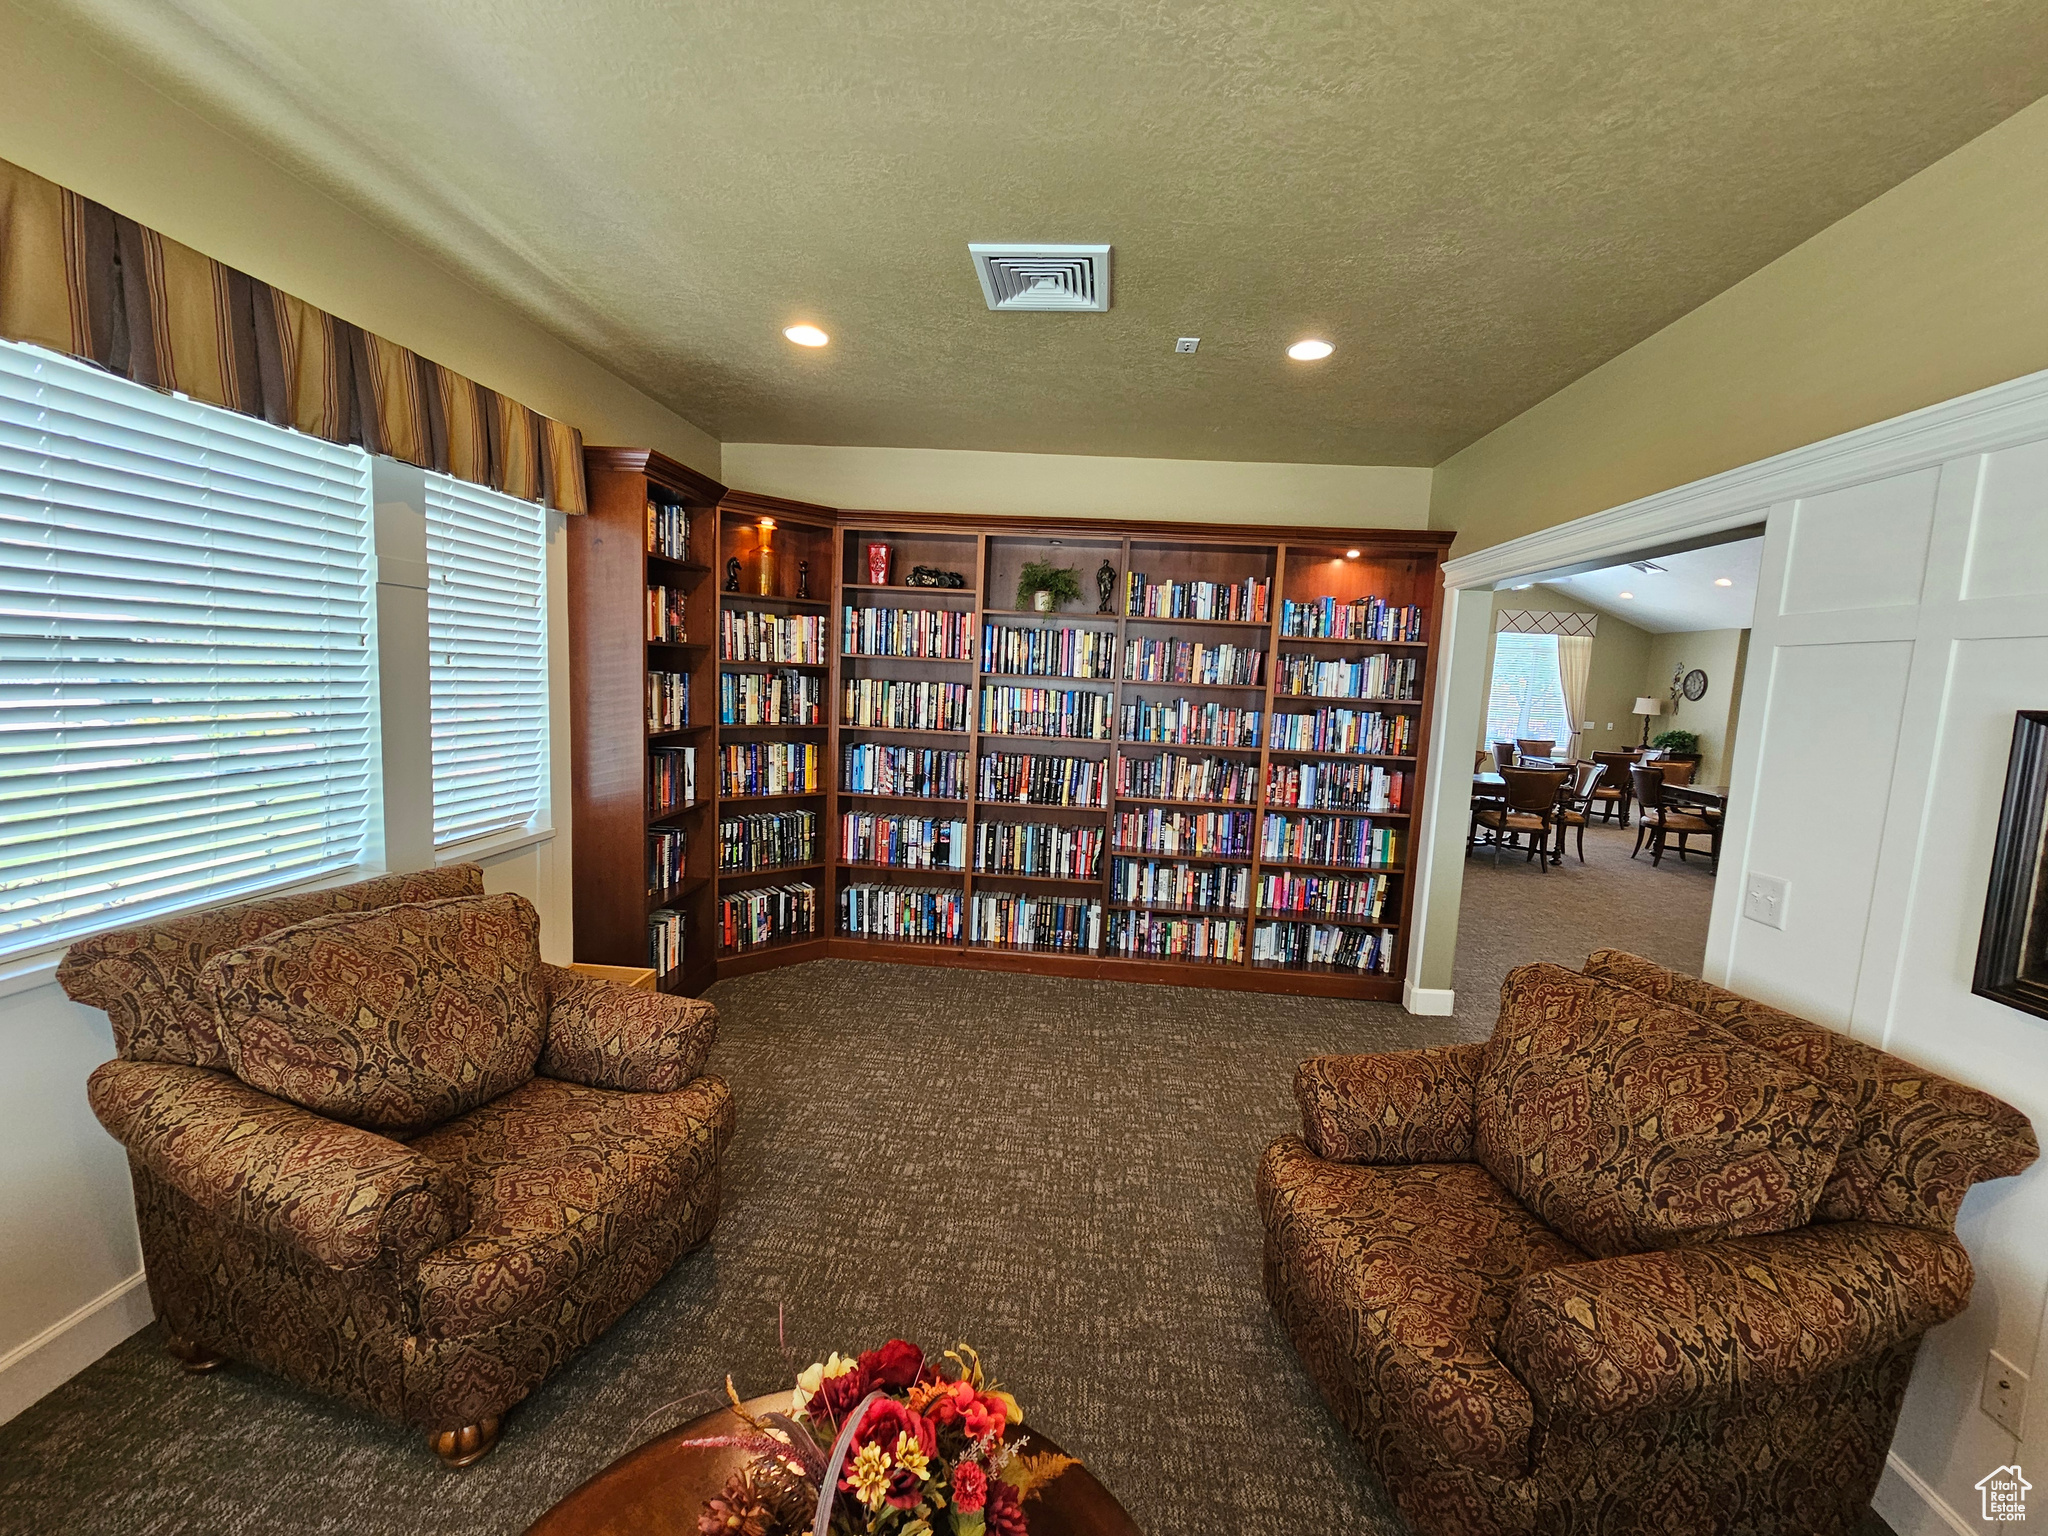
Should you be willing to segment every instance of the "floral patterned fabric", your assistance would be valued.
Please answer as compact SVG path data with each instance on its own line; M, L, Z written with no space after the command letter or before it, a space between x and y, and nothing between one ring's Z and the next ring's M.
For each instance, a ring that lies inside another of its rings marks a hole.
M585 1271L616 1253L660 1213L690 1202L690 1191L711 1182L733 1121L731 1092L721 1078L701 1077L674 1093L618 1093L540 1077L412 1143L412 1151L436 1164L466 1193L471 1222L465 1236L425 1257L419 1269L420 1327L436 1339L472 1334L557 1298Z
M717 1034L717 1010L701 1000L633 988L561 967L545 966L549 1004L547 1038L539 1069L547 1077L593 1086L642 1093L672 1093L698 1076Z
M1304 1139L1317 1156L1340 1163L1415 1163L1461 1161L1471 1159L1479 1069L1484 1047L1477 1043L1380 1054L1314 1057L1300 1064L1293 1089L1301 1109Z
M140 1164L210 1217L250 1226L334 1269L360 1268L387 1253L407 1263L447 1242L463 1225L463 1186L443 1167L392 1139L317 1116L257 1091L227 1075L197 1067L119 1060L104 1064L88 1079L88 1098L98 1119Z
M463 864L430 871L385 877L316 892L267 899L178 916L98 934L70 946L56 974L70 998L108 1013L119 1054L128 1060L172 1062L225 1069L229 1066L212 1014L198 999L200 972L214 955L253 941L273 931L324 915L483 893L480 865Z
M231 1069L251 1086L332 1119L402 1137L418 1133L512 1089L531 1076L546 1034L547 1000L538 947L539 915L522 896L464 897L321 917L271 934L257 943L215 956L201 978L201 998L214 1008Z
M1786 1230L1807 1223L1854 1122L1825 1086L1790 1063L1640 994L1551 965L1530 965L1509 973L1497 1027L1482 1060L1475 1145L1478 1160L1536 1213L1588 1252L1603 1255Z
M1854 1111L1856 1127L1824 1192L1816 1215L1829 1221L1866 1220L1902 1223L1939 1231L1952 1230L1963 1196L1975 1181L2018 1174L2039 1155L2035 1133L2023 1114L1991 1095L1949 1080L1840 1033L1625 952L1605 948L1590 956L1584 974L1638 991L1699 1016L1756 1046L1784 1057L1829 1085Z
M1266 1231L1268 1293L1283 1310L1319 1381L1337 1381L1353 1407L1351 1426L1374 1455L1384 1446L1415 1440L1435 1459L1509 1479L1527 1473L1533 1416L1529 1393L1493 1352L1516 1282L1534 1272L1584 1259L1584 1254L1539 1223L1483 1169L1472 1163L1422 1164L1393 1168L1336 1164L1321 1159L1296 1138L1284 1138L1267 1150L1258 1170L1257 1190Z

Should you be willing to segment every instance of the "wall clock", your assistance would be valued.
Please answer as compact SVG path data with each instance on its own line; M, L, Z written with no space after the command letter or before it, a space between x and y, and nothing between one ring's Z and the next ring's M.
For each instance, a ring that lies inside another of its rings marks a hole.
M1686 700L1696 702L1702 698L1707 690L1709 680L1706 673L1702 670L1695 668L1686 673L1682 681L1682 690Z

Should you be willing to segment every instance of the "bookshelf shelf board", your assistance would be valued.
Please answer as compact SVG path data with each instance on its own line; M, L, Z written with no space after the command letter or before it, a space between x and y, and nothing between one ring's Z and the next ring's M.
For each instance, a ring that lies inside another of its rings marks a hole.
M989 940L967 940L964 947L968 950L1023 955L1058 956L1080 959L1103 959L1102 952L1094 948L1057 946L1049 944L1029 945L1012 944Z
M767 951L788 948L811 943L826 936L815 929L790 934L761 943L734 947L720 946L717 957L722 961L750 957Z
M991 619L1024 618L1052 622L1092 622L1107 625L1115 625L1121 616L1090 611L1062 611L1042 612L1034 608L1019 608L987 606L981 610L984 617Z
M1233 856L1210 856L1179 853L1168 853L1150 850L1113 846L1106 850L1107 855L1123 857L1138 857L1171 862L1208 865L1249 867L1254 861L1254 856L1249 853Z
M686 880L679 885L663 891L650 893L648 899L650 911L659 908L671 906L686 900L708 886L710 881L700 878Z
M810 800L824 797L828 792L822 789L818 790L772 794L720 794L719 799L721 805L771 803Z
M1148 680L1132 678L1126 678L1122 680L1126 686L1153 689L1187 689L1210 691L1248 692L1263 695L1266 690L1266 683L1209 683L1193 681L1165 680Z
M1187 808L1202 810L1234 810L1251 811L1259 808L1256 803L1248 801L1212 801L1134 797L1118 795L1115 801L1119 804Z
M1270 621L1202 619L1156 616L1125 615L1124 621L1132 624L1161 625L1176 627L1188 626L1206 628L1254 630L1263 634L1271 631Z
M1261 862L1262 871L1278 870L1291 872L1330 873L1345 875L1397 874L1406 872L1405 864L1375 864L1367 865L1303 863L1264 858Z
M802 724L793 722L767 722L747 724L728 722L721 722L718 728L722 733L771 730L780 731L827 731L831 728L825 723Z
M710 803L699 800L684 806L665 809L651 814L647 823L650 829L667 828L679 825L682 819L704 809Z
M1084 813L1100 816L1108 810L1108 806L1055 802L1018 801L978 798L976 804L983 813L1001 818L1010 812L1049 811Z
M1279 973L1324 975L1365 980L1374 980L1391 983L1398 979L1389 973L1322 963L1253 960L1249 963L1254 970Z
M765 879L793 873L816 870L825 867L820 860L800 863L766 866L750 869L720 869L717 873L717 879L722 883L738 879Z
M1120 738L1116 743L1119 747L1137 747L1167 749L1179 749L1196 752L1244 754L1257 755L1262 749L1256 746L1225 745L1195 742L1151 741Z
M1408 818L1412 813L1404 809L1371 810L1359 807L1341 806L1291 805L1268 801L1260 808L1275 814L1302 815L1323 815L1357 817L1379 820Z
M648 640L644 642L649 651L698 652L708 651L712 648L708 642Z
M1100 888L1102 878L1100 874L1085 876L1059 876L1017 873L976 869L971 872L977 881L990 880L1020 881L1043 884L1051 884Z
M1190 954L1172 955L1153 955L1140 952L1125 952L1105 945L1100 954L1104 960L1118 960L1137 963L1170 964L1211 968L1240 968L1244 963L1242 959L1219 956L1198 956Z
M1334 916L1273 909L1260 909L1256 915L1258 920L1282 921L1317 925L1382 929L1398 928L1399 924L1381 920L1368 920L1345 916Z
M882 800L905 803L949 805L965 807L970 803L965 797L918 796L882 792L841 789L837 791L838 795L867 800Z
M723 606L744 609L748 608L767 609L790 607L826 609L832 605L830 597L802 597L722 592L718 595Z
M1343 695L1335 694L1308 694L1276 692L1273 699L1276 712L1301 713L1311 712L1306 710L1281 711L1280 706L1286 704L1319 705L1330 704L1355 704L1419 706L1422 701L1390 696Z
M972 735L968 730L944 730L872 725L859 725L841 721L838 730L926 737L937 737L964 740Z
M1333 760L1379 762L1414 763L1417 759L1411 755L1376 754L1349 752L1334 752L1272 747L1270 751L1273 755L1294 758L1311 758Z
M710 724L666 729L658 731L649 730L647 739L650 746L661 747L672 738L694 738L714 728Z
M657 567L659 571L670 571L682 573L692 577L700 577L710 572L711 567L706 564L677 559L651 551L646 551L646 557L651 570Z
M841 859L836 866L843 869L869 871L885 871L959 879L969 871L956 868L897 864Z
M1249 914L1246 909L1211 909L1171 907L1154 904L1111 902L1106 904L1106 911L1144 912L1159 916L1212 918L1243 922L1249 919Z
M1076 683L1097 685L1106 688L1114 688L1117 682L1116 678L1090 677L1074 675L988 671L984 670L979 675L987 678L1036 684Z
M972 598L978 595L975 588L913 587L900 584L884 585L865 583L843 583L841 590L845 592L882 593L908 598L952 597L961 598Z
M958 951L962 946L961 940L923 939L836 930L833 938L859 944L913 951Z
M1113 744L1108 738L1071 736L1056 736L1031 733L1009 733L984 730L978 733L983 740L1058 743L1106 747Z
M1282 647L1301 644L1342 646L1363 649L1396 649L1428 650L1428 641L1409 641L1375 640L1357 637L1308 636L1280 634L1275 636L1275 645Z
M841 650L841 659L846 661L887 662L899 662L949 666L971 666L975 664L974 657L937 657L896 655L891 653Z
M743 671L766 672L792 670L801 671L830 672L829 663L806 663L784 662L746 661L721 658L718 665L722 671Z

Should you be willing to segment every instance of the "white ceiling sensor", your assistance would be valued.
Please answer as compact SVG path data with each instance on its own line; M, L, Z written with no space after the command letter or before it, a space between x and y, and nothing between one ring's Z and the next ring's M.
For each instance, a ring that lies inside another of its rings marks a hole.
M988 307L992 310L1073 311L1106 311L1110 306L1110 244L1050 244L970 243L969 248Z

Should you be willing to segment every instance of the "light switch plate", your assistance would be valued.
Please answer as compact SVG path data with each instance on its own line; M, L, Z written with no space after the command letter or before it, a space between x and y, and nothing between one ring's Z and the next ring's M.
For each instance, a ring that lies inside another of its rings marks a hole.
M1789 884L1785 879L1765 874L1752 873L1748 876L1744 901L1744 916L1761 924L1782 930L1785 926L1786 907L1789 893Z

